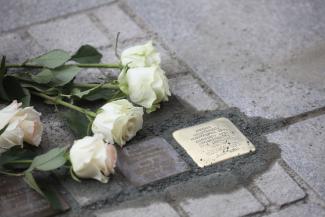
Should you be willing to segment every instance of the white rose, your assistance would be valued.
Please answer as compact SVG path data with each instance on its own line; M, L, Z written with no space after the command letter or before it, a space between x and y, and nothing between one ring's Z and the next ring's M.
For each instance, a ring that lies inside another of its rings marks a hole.
M94 134L101 134L105 137L103 138L110 143L116 143L122 146L128 141L135 136L137 132L142 128L143 120L143 109L140 107L134 107L128 100L122 99L105 104L101 109L102 110L96 117L94 121L92 126L92 130Z
M163 70L158 66L154 66L150 67L145 67L131 68L127 70L122 70L118 78L120 88L125 94L129 95L131 101L146 108L148 112L154 111L157 108L159 108L159 103L162 101L168 101L168 98L171 94L169 88L168 81Z
M40 145L43 131L43 125L40 119L41 113L37 112L33 107L27 107L22 109L13 117L11 121L19 121L19 125L23 131L24 135L23 140L28 143L35 146L39 146Z
M104 183L108 182L108 174L114 173L114 169L116 165L117 155L116 150L114 146L110 144L106 144L103 140L103 136L99 134L95 134L94 136L87 136L82 139L76 140L70 150L70 159L74 173L81 178L92 178Z
M5 131L0 135L0 153L1 153L16 145L23 146L23 141L24 141L32 145L38 146L40 143L43 130L43 126L40 120L40 114L31 107L27 107L23 109L19 107L21 107L21 103L17 103L17 101L13 101L10 105L0 110L0 118L1 122L0 125L0 129L4 129L6 127Z
M160 55L152 44L152 41L150 41L143 45L139 45L132 47L129 48L123 51L121 55L121 61L123 65L127 65L131 68L138 67L146 67L154 65L159 65L161 60L160 59Z

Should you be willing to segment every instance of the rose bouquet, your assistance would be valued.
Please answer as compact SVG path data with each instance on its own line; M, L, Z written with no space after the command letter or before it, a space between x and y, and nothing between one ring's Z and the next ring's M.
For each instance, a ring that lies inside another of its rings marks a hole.
M62 50L54 50L35 58L28 60L21 64L6 64L5 56L2 58L0 70L0 100L12 103L0 110L0 173L5 175L22 176L29 186L51 201L51 197L47 193L46 189L41 189L37 183L34 174L47 171L51 171L63 167L68 168L72 178L79 182L81 178L92 178L104 183L108 182L108 176L114 173L117 157L115 145L124 146L142 128L144 108L148 114L158 109L162 101L167 101L170 94L168 83L165 73L160 67L160 56L150 40L148 43L128 48L121 53L119 63L109 64L101 62L102 54L90 45L85 45L72 55ZM56 147L43 154L34 151L29 147L38 147L41 143L43 127L39 113L30 104L32 98L41 98L45 104L65 107L69 109L64 115L70 128L77 138L70 147ZM75 78L83 68L108 68L121 71L117 79L100 83L75 83ZM83 102L93 102L96 101L104 102L100 108L96 109L87 108Z

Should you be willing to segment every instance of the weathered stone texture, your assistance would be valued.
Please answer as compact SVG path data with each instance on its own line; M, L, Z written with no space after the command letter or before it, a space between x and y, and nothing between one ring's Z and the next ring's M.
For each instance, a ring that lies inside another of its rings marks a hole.
M321 1L283 1L275 0L260 4L253 1L239 1L183 0L179 1L165 0L154 1L146 0L126 0L129 7L148 24L151 29L159 34L176 52L228 105L238 107L248 115L272 118L292 115L325 105L325 92L323 83L325 79L324 66L325 18L324 14L325 4Z
M255 184L263 191L272 204L275 204L280 206L303 198L306 194L304 192L291 178L279 164L275 163L270 170L266 172L260 176L255 180Z
M87 16L83 15L75 15L77 16L72 16L65 19L61 19L48 23L36 25L31 27L28 31L37 41L41 45L47 50L60 49L71 51L75 52L81 46L85 44L89 44L97 48L101 46L105 46L111 43L106 37L92 22Z
M282 156L289 166L299 174L310 186L314 188L323 199L325 199L325 190L324 186L325 180L325 157L324 159L325 148L324 143L325 139L325 135L324 131L325 127L325 114L290 126L286 129L269 134L267 137L269 141L279 144L282 151Z

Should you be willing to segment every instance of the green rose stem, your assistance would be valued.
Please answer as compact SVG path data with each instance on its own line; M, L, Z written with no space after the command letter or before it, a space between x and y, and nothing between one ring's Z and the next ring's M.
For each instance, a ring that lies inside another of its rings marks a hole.
M93 88L98 86L100 84L92 83L73 83L74 88L75 87L86 88ZM119 89L119 85L118 84L106 83L102 85L101 88L114 89Z
M55 97L52 97L45 94L33 91L30 91L31 94L34 95L38 96L47 100L54 102L56 104L58 104L74 110L78 111L87 115L91 117L96 117L96 113L82 108L80 107L69 103Z
M14 160L12 161L6 162L6 164L31 164L33 160ZM0 171L0 175L1 174L12 176L22 176L25 174L21 173L13 173L4 171Z
M118 69L122 68L122 65L118 63L116 64L66 64L63 66L76 66L82 68L118 68ZM7 68L44 68L44 66L40 65L35 65L17 64L8 64L4 66Z
M5 164L28 164L32 163L32 160L12 160L14 161L10 161Z
M2 174L10 176L24 176L24 174L22 173L13 173L2 171L0 171L0 174Z

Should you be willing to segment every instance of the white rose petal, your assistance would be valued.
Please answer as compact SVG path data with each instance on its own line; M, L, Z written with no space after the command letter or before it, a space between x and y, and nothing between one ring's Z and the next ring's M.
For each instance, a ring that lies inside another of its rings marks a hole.
M121 55L121 61L123 65L129 65L127 66L131 68L138 67L148 67L154 65L159 65L161 61L160 59L160 55L152 44L152 41L150 41L143 45L139 45L132 47L129 48L123 51Z
M6 151L12 147L15 146L23 146L23 143L24 133L20 126L20 122L18 121L14 121L10 123L9 123L6 129L0 136L0 154Z
M163 70L158 66L154 66L150 67L144 67L132 68L127 71L122 71L118 79L121 89L125 94L129 95L131 101L146 108L149 111L154 111L158 107L161 101L168 101L168 98L171 94L169 88L168 81Z
M0 130L4 128L9 122L21 109L22 108L20 108L22 104L17 102L15 99L11 104L1 110L0 111L0 118L1 122L0 123Z
M134 107L128 100L122 99L105 104L101 109L102 110L96 117L94 121L92 126L92 130L94 134L102 134L106 142L112 143L116 143L122 146L128 141L135 136L137 132L142 128L143 120L143 109L140 107Z
M10 105L0 110L0 118L1 122L0 125L0 129L6 128L4 132L0 136L0 151L1 153L16 145L19 146L23 146L23 141L35 146L39 146L41 140L43 129L43 125L40 120L40 114L32 107L21 108L22 103L17 103L17 101L13 101Z
M11 104L4 108L0 110L0 129L2 129L6 127L5 131L0 135L0 154L6 151L12 147L15 146L22 146L23 144L23 138L24 134L23 131L20 126L20 121L16 120L16 121L12 120L15 115L22 109L20 108L22 104L17 102L15 99Z
M24 133L24 141L30 144L35 146L39 146L41 141L43 130L43 125L40 119L41 114L38 112L32 107L26 107L18 112L12 119L12 121L16 121L17 119L20 123L20 126L22 129Z
M83 178L92 178L104 183L108 182L108 174L114 173L114 169L116 164L117 155L116 150L114 146L110 144L106 144L103 140L103 136L99 134L95 134L94 136L87 136L80 140L76 140L70 150L70 159L72 164L73 170L78 177Z
M115 169L117 160L117 153L116 149L113 144L108 144L106 148L107 156L108 156L106 160L106 165L109 172L113 174L115 173Z

